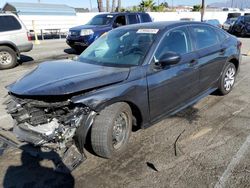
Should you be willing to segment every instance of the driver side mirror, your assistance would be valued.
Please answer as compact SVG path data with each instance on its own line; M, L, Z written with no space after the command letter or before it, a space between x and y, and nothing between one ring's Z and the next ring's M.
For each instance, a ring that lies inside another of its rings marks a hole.
M170 65L174 65L180 62L181 58L180 54L173 52L168 52L164 53L161 57L160 55L159 61L155 64L161 67L165 67Z

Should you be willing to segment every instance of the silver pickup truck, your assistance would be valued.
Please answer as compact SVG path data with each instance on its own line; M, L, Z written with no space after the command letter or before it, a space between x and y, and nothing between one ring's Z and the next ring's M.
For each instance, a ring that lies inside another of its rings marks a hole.
M0 70L5 69L13 68L17 65L17 61L20 57L20 53L22 52L26 52L32 50L33 46L30 35L28 31L24 25L16 15L9 13L0 13Z

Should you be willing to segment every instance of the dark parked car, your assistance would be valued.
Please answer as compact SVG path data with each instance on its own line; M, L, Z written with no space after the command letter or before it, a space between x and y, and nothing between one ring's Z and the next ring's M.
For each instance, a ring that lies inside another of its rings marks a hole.
M237 20L239 18L230 18L226 20L227 21L223 23L225 24L222 25L222 28L226 31L231 32L232 27Z
M135 13L126 12L122 13L113 13L101 14L97 15L90 20L86 25L83 25L71 28L66 39L67 44L74 49L79 52L81 52L88 46L103 34L115 28L126 25L131 24L143 23L148 22L152 22L151 17L146 13Z
M235 37L228 34L224 31L208 24L196 22L183 22L159 22L126 26L111 31L99 38L82 53L77 61L67 60L61 60L41 64L34 70L8 87L10 98L6 103L8 112L16 122L14 126L13 131L19 139L37 146L52 148L59 152L64 161L73 161L73 165L67 164L72 170L84 155L83 149L87 138L90 138L90 142L95 153L103 158L111 158L125 151L133 126L140 128L146 128L165 117L173 114L195 103L216 90L223 95L228 94L233 88L241 59L240 51L241 43ZM74 156L72 160L66 158Z
M250 34L250 16L240 16L237 20L233 25L231 28L230 33L244 37Z

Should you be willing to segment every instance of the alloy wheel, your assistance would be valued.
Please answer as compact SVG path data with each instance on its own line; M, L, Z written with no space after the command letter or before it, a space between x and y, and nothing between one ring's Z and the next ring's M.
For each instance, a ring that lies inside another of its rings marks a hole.
M235 80L235 74L236 72L234 68L230 67L229 67L225 75L224 82L224 88L226 91L230 91L234 84Z

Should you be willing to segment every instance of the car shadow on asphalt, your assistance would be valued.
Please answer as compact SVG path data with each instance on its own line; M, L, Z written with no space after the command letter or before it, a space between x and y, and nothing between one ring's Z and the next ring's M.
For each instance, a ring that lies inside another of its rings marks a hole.
M67 48L69 49L64 49L64 52L68 54L73 55L71 54L79 55L83 52L81 51L77 51L71 48Z
M47 159L32 156L30 153L26 152L26 148L20 148L23 150L21 156L21 160L22 164L19 166L9 166L6 172L3 183L4 188L17 187L25 187L30 188L28 187L37 188L44 187L48 188L53 187L58 187L62 188L66 187L69 188L73 188L75 181L73 176L69 173L61 173L57 172L52 168L46 167L41 165L42 160L51 160L50 156L53 156L53 162L56 167L61 160L59 156L56 152L51 151L46 153ZM49 161L44 161L47 162Z
M182 118L187 120L189 123L190 124L191 124L196 121L200 118L201 118L199 114L198 115L199 109L198 109L193 106L191 106L179 112L172 117L175 117Z
M23 55L20 56L20 58L19 62L22 63L33 61L35 60L31 57L26 55L21 54Z

